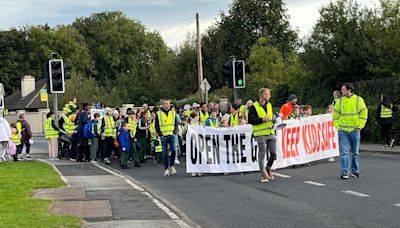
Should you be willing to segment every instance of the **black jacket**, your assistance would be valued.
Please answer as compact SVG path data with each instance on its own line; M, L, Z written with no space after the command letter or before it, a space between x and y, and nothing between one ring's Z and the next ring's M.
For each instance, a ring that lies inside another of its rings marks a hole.
M259 118L256 110L254 106L254 105L250 107L248 117L248 123L252 125L257 125L263 123L263 122L262 118ZM267 114L268 114L267 106L268 102L266 102L265 105L262 106Z

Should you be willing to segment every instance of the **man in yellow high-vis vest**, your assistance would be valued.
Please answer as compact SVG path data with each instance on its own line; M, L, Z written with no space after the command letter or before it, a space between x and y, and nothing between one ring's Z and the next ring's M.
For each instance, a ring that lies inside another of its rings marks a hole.
M174 164L176 149L176 141L177 137L176 136L178 132L178 123L176 113L175 111L171 110L170 100L166 99L163 102L162 108L157 113L155 123L155 127L157 135L161 138L162 145L163 149L162 155L164 164L165 171L164 172L164 176L167 176L177 174ZM168 144L171 152L169 155Z
M343 84L341 89L342 97L336 102L333 114L333 119L335 127L339 130L339 146L341 162L341 179L349 179L349 151L352 151L351 169L353 177L360 177L359 160L360 132L365 126L368 116L368 110L364 101L361 97L354 94L354 86L350 83Z
M259 166L261 174L261 182L264 183L274 179L273 172L272 174L271 168L276 157L276 140L274 128L274 122L276 117L274 116L271 103L269 101L271 96L269 88L263 88L259 90L259 100L255 102L249 110L249 124L251 124L253 129L253 134L257 143L259 149L258 158ZM269 151L270 155L267 164L265 164L265 158Z

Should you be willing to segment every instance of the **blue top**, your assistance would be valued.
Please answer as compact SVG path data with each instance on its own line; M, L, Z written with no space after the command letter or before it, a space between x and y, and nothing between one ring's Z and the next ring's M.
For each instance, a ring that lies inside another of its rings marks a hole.
M129 153L131 145L130 144L130 132L128 131L126 131L122 128L120 128L118 132L119 132L118 137L118 141L120 145L120 149L121 151ZM125 151L123 151L123 148L125 148Z

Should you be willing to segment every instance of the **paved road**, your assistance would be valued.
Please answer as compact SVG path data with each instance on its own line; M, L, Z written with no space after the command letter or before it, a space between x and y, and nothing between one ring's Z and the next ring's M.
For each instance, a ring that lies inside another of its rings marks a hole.
M249 173L245 175L207 175L203 177L193 177L185 173L185 163L178 166L178 176L163 177L163 168L150 162L145 164L142 168L133 168L122 171L137 180L144 186L170 202L186 214L190 219L204 227L400 227L400 177L399 172L400 156L368 153L361 153L361 178L351 178L345 181L339 178L339 163L314 162L312 166L278 170L278 173L286 175L289 177L277 177L273 182L265 183L259 183L259 173ZM114 161L113 168L120 169Z
M365 153L361 155L362 177L345 180L339 179L339 163L318 162L309 167L278 170L278 173L290 176L290 178L277 177L275 181L263 184L258 182L259 174L255 173L243 175L210 175L202 177L192 177L185 173L184 164L178 167L178 176L162 177L162 168L150 163L141 168L131 169L125 172L156 193L166 199L180 209L190 218L204 227L400 227L400 207L394 205L400 203L400 179L399 172L400 156ZM310 180L312 183L303 183Z

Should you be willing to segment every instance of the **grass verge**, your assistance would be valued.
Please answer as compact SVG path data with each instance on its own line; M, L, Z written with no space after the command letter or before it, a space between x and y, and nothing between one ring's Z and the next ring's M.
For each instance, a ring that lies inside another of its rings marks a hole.
M70 216L49 215L48 210L51 204L51 200L35 199L31 197L33 189L65 187L65 183L61 179L56 171L50 165L34 161L30 162L14 162L0 163L0 227L80 227L82 218Z

